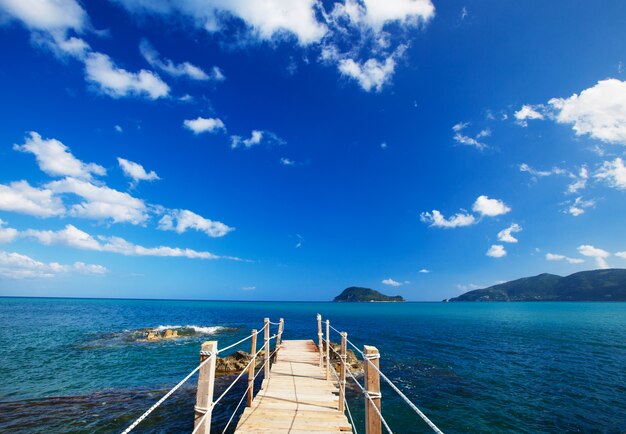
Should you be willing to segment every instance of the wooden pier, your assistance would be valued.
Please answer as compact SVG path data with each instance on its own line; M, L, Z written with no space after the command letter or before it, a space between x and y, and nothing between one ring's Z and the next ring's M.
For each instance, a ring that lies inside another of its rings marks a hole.
M197 372L198 376L193 434L210 434L213 410L240 380L247 379L247 387L221 433L250 434L282 433L299 434L337 434L356 433L356 427L346 397L346 381L349 377L364 396L364 434L381 434L383 426L389 434L394 434L382 413L380 380L384 380L436 434L444 434L380 369L380 353L376 347L364 345L362 350L350 341L346 332L333 327L317 314L317 342L310 340L282 340L285 322L282 318L276 323L265 317L263 327L259 330L255 329L246 337L224 348L218 349L218 341L209 341L202 344L200 355L200 364L175 386L124 430L122 434L128 434L169 398L175 392ZM218 355L239 347L250 340L250 357L249 362L218 397L214 399L215 374ZM363 378L359 379L349 366L347 343L362 357ZM334 349L330 336L332 329L340 340L340 345ZM263 373L263 379L260 389L254 394L255 379ZM257 350L257 339L263 332L263 343ZM271 335L271 326L277 326L275 334ZM247 407L241 412L240 407L245 402Z
M270 375L263 383L251 406L246 408L240 419L235 432L241 434L264 433L291 433L295 434L314 433L320 434L341 433L352 433L352 427L346 416L339 409L339 388L326 378L326 369L319 366L319 349L312 340L287 340L282 343L279 353L280 358L271 366Z

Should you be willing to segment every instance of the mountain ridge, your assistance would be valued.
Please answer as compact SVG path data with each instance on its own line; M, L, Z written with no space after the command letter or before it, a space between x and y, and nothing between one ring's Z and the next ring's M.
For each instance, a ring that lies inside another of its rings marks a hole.
M456 297L445 300L450 302L465 301L597 301L626 301L626 269L601 269L577 272L564 277L547 273L543 273L536 276L522 278L480 289L473 290Z

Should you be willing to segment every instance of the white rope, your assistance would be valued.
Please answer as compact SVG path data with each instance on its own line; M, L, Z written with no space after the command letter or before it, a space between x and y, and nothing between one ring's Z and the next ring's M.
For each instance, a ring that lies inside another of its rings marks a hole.
M271 325L280 325L280 322L276 322L268 321Z
M350 340L346 339L346 340L357 352L361 354L364 360L371 365L390 386L422 419L432 430L438 434L443 434L443 432L403 393L378 367L371 362L371 360L380 358L380 354L367 355L354 344ZM341 333L336 329L331 326L336 332ZM331 349L336 352L331 345Z
M167 393L123 431L122 434L127 434L129 433L166 400L198 371L211 359L211 353L206 351L201 351L201 355L209 356L201 363L182 380ZM262 329L233 344L218 351L216 355L222 352L240 344L255 335L260 333L260 331L264 330L265 326ZM265 343L251 361L256 359L257 354L265 347ZM227 390L228 391L234 384L233 382ZM270 338L270 340L276 337L275 335ZM235 381L236 381L240 378L238 377ZM224 396L222 395L218 400ZM213 405L217 403L216 401ZM206 416L206 412L204 417Z
M438 434L443 434L443 432L412 402L409 399L400 389L396 387L394 383L389 380L385 374L381 372L379 368L375 365L368 359L366 359L367 361L379 374L402 399L426 422L432 430Z
M371 395L372 393L367 391L358 381L352 373L346 366L346 370L347 372L358 386L366 397L370 402L372 406L380 418L382 423L386 429L389 434L393 434L393 432L390 428L379 409L374 403Z
M211 404L211 409L220 401L249 368L251 364L256 358L261 351L262 351L266 344L264 344L257 352L247 365L243 369L239 375L233 380L229 386L220 396L220 397ZM198 422L196 426L192 432L192 434L196 434L202 425L203 426L205 420L209 413L207 411ZM270 336L270 340L277 336L275 335L271 337ZM264 361L263 366L266 365Z
M232 414L222 433L222 434L226 434L225 433L242 403L248 392L250 388L258 376L262 371L267 361L265 361L257 368L258 372L254 376L252 382L249 383L240 400L238 404ZM270 358L274 353L278 350L276 349L270 354Z
M333 330L339 334L340 334L342 333L331 325L329 323L329 327Z
M219 402L228 392L234 385L243 375L247 370L254 360L255 361L258 355L263 349L267 345L269 345L270 341L276 337L274 334L255 354L252 358L237 377L233 380L227 389L212 403L212 407L215 407Z
M263 328L259 330L252 334L251 334L244 338L231 345L226 347L219 350L218 350L217 354L219 354L236 346L242 343L256 335L257 335L262 331L264 330L265 326Z
M122 432L122 434L128 434L138 425L151 413L157 408L166 400L187 381L203 366L212 358L209 357L201 363L193 370L182 380L167 393L158 401L144 413Z
M353 428L354 434L358 434L348 403L346 399L345 386L345 380L343 385L342 386L340 378L335 369L332 369L332 371L340 386L340 387L343 386L344 390L344 394L343 398L344 404L348 414L351 424Z

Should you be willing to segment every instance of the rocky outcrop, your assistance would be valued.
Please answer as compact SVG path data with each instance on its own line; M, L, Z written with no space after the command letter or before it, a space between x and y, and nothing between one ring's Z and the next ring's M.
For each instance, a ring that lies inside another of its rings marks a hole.
M159 340L164 339L172 339L180 337L177 330L171 329L166 329L164 330L149 330L145 331L145 340L150 342Z
M356 376L360 376L364 374L363 366L362 362L358 359L353 351L347 348L346 353L346 362L349 370ZM331 362L331 366L334 366L338 373L339 372L340 366L340 358L338 354L340 353L340 344L331 341L331 348L329 354ZM323 348L326 352L326 342L323 342Z
M218 357L216 361L216 374L221 376L228 375L234 375L239 374L242 370L246 368L251 359L251 355L244 351L236 351L236 352L225 357ZM257 357L256 364L257 368L263 363L264 355L264 351L261 351Z

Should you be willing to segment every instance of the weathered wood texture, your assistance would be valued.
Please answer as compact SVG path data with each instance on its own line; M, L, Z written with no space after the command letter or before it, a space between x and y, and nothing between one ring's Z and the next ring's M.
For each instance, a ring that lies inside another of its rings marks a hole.
M325 369L319 366L319 349L312 340L287 340L282 342L279 361L272 365L270 378L263 381L261 388L252 403L252 407L246 408L240 419L235 432L241 434L264 433L313 433L317 434L328 433L352 433L352 427L344 414L338 410L338 389L333 382L327 381Z
M202 424L196 433L201 434L209 433L209 428L211 425L211 415L214 387L217 352L217 341L207 341L202 344L201 350L211 355L201 355L200 361L203 362L208 358L212 359L201 367L199 371L194 420L194 428L196 428L202 419ZM207 413L206 417L203 419L204 414Z
M364 362L365 389L370 396L372 401L365 396L365 422L367 434L382 434L382 422L379 413L381 410L380 379L380 375L378 371L370 366L370 363L379 369L379 352L376 347L364 345L364 356L370 360Z
M254 380L256 364L256 359L253 359L248 369L248 384L247 401L247 405L249 408L252 404L254 393ZM251 349L250 354L255 355L257 351L256 349L257 335L257 330L253 328L252 332L251 345Z

